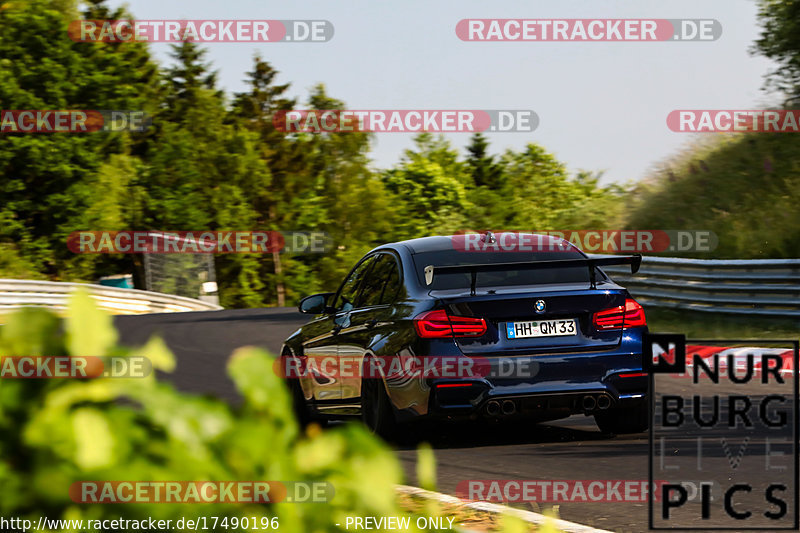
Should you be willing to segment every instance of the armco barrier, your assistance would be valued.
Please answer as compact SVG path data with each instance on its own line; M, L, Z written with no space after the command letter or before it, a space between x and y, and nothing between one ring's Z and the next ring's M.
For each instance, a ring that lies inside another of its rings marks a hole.
M704 260L661 257L644 257L639 273L632 275L622 267L603 267L604 271L616 281L627 288L634 297L644 305L709 312L748 315L760 315L793 318L800 318L800 259L766 260Z
M113 314L137 314L194 311L218 310L223 308L214 304L190 298L139 290L115 288L92 284L24 280L0 279L0 313L30 306L46 307L58 311L66 310L68 298L73 291L79 288L86 289L97 302L99 307Z

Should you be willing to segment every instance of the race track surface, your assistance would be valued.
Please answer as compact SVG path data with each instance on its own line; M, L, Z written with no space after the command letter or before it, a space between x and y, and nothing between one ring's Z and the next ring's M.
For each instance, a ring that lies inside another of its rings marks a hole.
M439 490L454 495L459 482L472 479L603 480L647 480L647 434L609 438L602 435L590 417L576 416L565 420L546 424L508 425L441 425L422 437L434 446L438 464ZM178 358L175 374L163 376L183 391L214 395L236 404L237 395L225 372L226 361L233 350L240 346L253 345L278 353L284 339L307 320L293 308L234 310L115 317L122 344L130 346L142 345L152 335L159 334ZM615 531L643 531L647 529L647 503L597 503L575 502L558 504L560 516L564 519ZM410 483L415 484L415 445L414 441L395 446ZM529 503L519 505L531 510L541 511L554 504L539 507Z

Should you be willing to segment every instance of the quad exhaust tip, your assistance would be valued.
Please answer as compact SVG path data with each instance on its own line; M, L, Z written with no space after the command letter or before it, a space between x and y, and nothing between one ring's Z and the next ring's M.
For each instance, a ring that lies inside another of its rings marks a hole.
M517 403L513 400L490 400L484 408L485 414L491 417L510 416L517 413ZM605 410L610 408L612 404L612 398L607 394L601 394L597 395L587 395L583 396L581 401L583 410L587 412L598 410Z
M590 395L583 396L582 404L584 411L591 411L595 409L597 403L594 397Z
M486 415L491 417L510 416L517 412L517 406L515 401L511 400L504 400L500 401L496 400L491 400L486 404L485 411Z
M582 399L582 406L585 412L593 411L596 409L605 410L611 407L612 403L612 398L607 394L601 394L596 396L590 395L585 395Z
M604 394L599 396L596 403L598 408L599 409L603 410L608 409L611 405L611 398L607 395Z

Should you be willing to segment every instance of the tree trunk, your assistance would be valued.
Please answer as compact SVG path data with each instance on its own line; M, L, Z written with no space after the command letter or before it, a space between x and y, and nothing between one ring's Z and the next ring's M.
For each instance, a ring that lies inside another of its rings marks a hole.
M276 276L277 305L280 307L285 307L285 290L284 285L282 279L282 266L279 252L273 252L274 272Z

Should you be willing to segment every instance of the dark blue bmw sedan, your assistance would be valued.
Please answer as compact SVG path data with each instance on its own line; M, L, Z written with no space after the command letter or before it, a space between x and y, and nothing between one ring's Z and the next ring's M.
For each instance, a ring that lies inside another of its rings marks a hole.
M600 268L605 265L627 264L636 273L642 256L588 256L565 240L543 235L489 233L483 234L429 237L384 245L369 252L357 263L336 292L318 294L303 298L298 309L315 317L285 340L281 360L299 417L303 422L359 416L372 431L390 437L406 424L425 419L523 419L547 421L579 414L593 416L602 432L617 434L647 430L647 380L642 368L642 335L648 330L643 309L624 288L613 282Z

